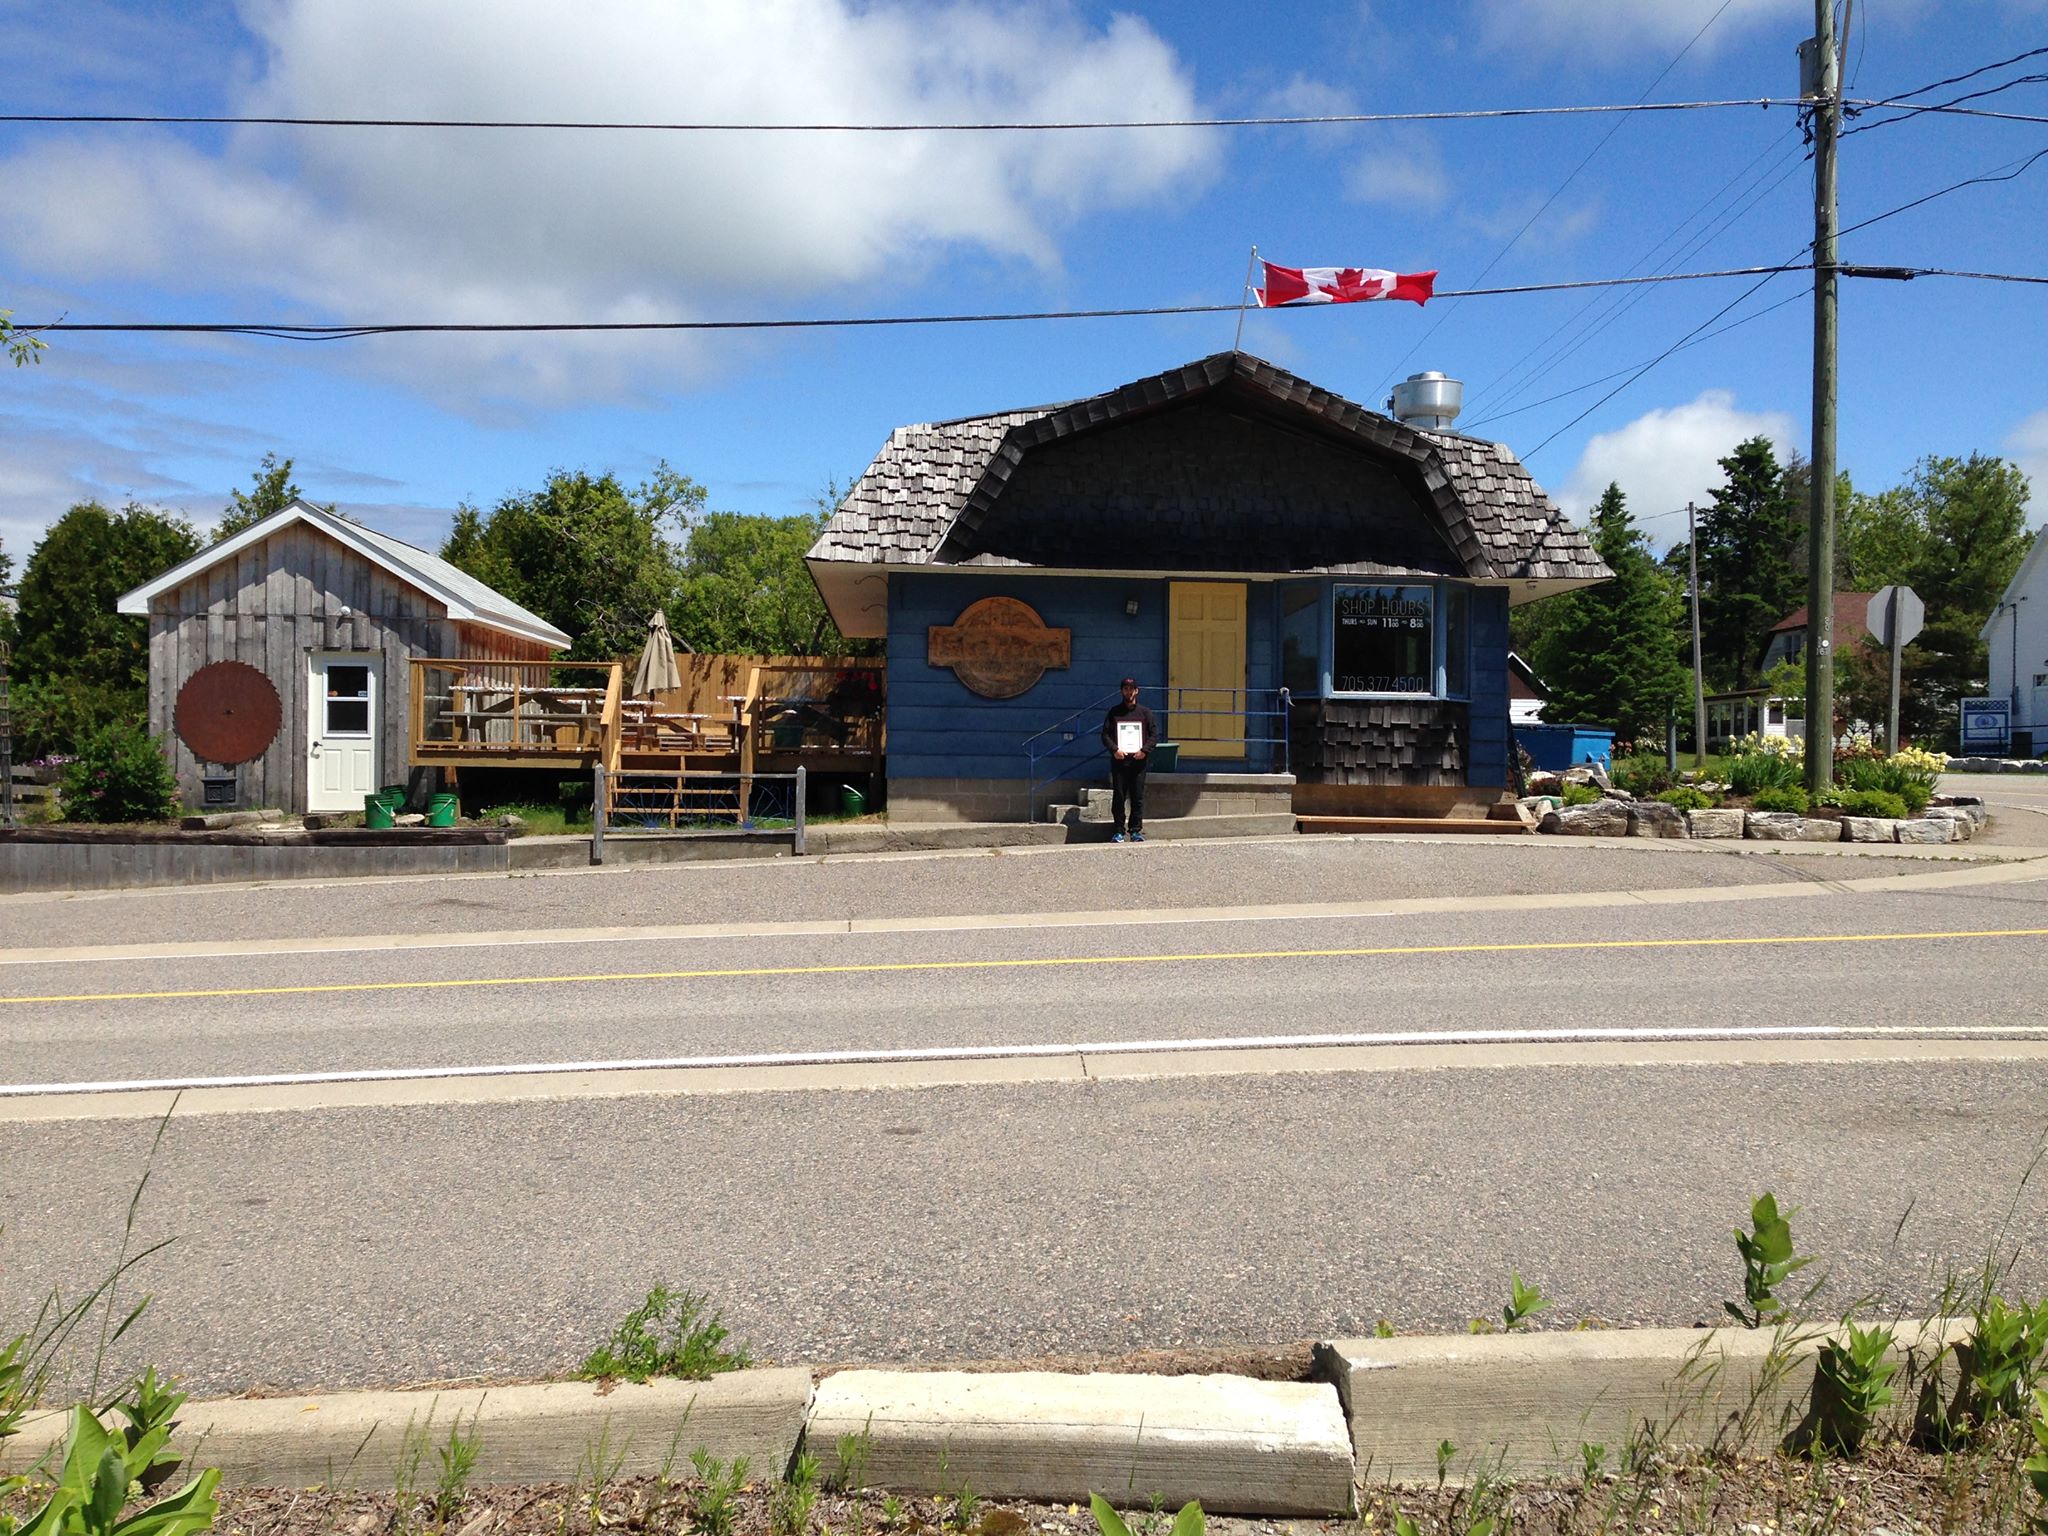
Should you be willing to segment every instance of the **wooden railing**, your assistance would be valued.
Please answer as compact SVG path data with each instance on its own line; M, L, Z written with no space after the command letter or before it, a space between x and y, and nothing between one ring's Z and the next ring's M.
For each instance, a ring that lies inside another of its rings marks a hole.
M617 762L623 664L616 662L536 662L489 659L413 658L410 664L411 758L418 764L450 759L472 761Z
M742 714L747 744L753 754L828 754L836 756L879 757L884 745L884 663L878 658L844 658L829 666L769 664L752 669Z

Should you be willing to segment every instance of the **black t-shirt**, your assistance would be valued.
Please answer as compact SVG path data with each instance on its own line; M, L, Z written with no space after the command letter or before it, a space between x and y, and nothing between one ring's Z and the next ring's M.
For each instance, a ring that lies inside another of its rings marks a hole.
M1106 714L1101 733L1102 744L1113 752L1116 750L1116 727L1119 722L1136 721L1142 724L1142 750L1149 755L1156 741L1157 729L1154 714L1141 703L1129 703L1119 700Z

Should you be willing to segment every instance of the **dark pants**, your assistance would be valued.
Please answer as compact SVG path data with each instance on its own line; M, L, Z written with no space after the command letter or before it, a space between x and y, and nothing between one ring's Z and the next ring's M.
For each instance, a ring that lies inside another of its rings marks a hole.
M1112 813L1115 833L1140 833L1143 828L1143 799L1147 762L1143 759L1112 760ZM1126 818L1126 803L1128 802L1128 824Z

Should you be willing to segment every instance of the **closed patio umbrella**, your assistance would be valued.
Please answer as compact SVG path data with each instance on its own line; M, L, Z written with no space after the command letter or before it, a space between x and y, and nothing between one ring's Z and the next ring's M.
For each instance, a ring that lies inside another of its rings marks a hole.
M648 622L647 639L637 665L632 684L632 693L638 697L648 697L657 692L681 688L682 678L676 659L675 647L662 610L656 610Z

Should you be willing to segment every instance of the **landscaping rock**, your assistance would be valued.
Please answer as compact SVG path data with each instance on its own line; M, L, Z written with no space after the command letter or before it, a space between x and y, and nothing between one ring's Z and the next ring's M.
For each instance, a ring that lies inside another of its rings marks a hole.
M404 813L393 816L394 826L404 827L421 826L426 823L426 815L419 813Z
M1930 806L1923 812L1922 819L1948 822L1955 826L1959 835L1951 840L1970 841L1978 826L1968 809L1959 807Z
M1943 844L1961 839L1954 823L1943 820L1919 819L1897 822L1895 833L1896 841L1901 844Z
M515 838L525 835L528 830L528 824L523 818L512 812L503 812L497 818L497 822L506 832L508 836Z
M1800 831L1804 818L1795 813L1750 811L1745 814L1745 838L1756 840L1791 841L1800 840Z
M1862 843L1893 843L1897 841L1895 834L1899 822L1890 818L1846 816L1842 819L1844 841Z
M1632 805L1629 810L1628 835L1639 837L1686 838L1689 834L1684 813L1674 806L1654 801L1641 801Z
M1591 805L1562 807L1544 814L1538 830L1545 833L1581 836L1623 836L1628 834L1630 805L1615 799L1604 799Z
M1697 839L1741 839L1744 835L1745 812L1736 808L1694 809L1684 813L1690 837Z

